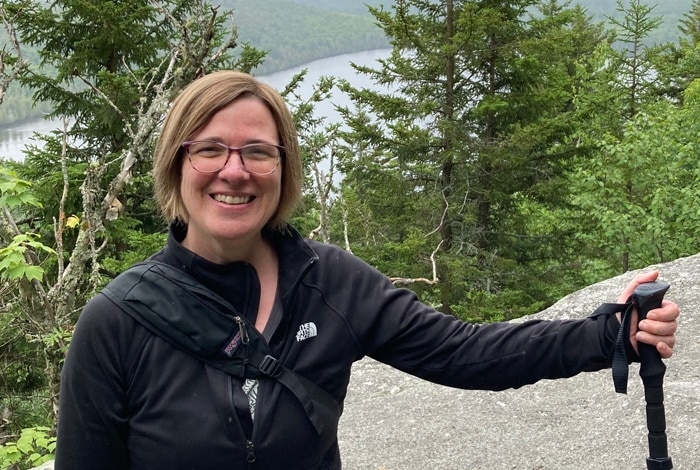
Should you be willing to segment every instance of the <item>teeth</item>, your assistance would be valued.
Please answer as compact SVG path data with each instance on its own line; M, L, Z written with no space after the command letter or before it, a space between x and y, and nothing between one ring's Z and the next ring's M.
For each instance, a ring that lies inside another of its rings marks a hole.
M250 196L232 196L217 194L213 196L215 200L221 202L232 205L239 204L243 204L247 203L251 200Z

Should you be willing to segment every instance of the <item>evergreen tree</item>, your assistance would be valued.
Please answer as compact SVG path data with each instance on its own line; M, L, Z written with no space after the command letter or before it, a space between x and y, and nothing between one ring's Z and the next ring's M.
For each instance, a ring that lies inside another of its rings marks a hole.
M684 15L680 22L679 29L689 42L696 44L700 43L700 0L694 0L691 6L691 10Z
M394 51L378 70L360 67L359 71L371 75L378 84L393 87L387 92L355 89L348 84L345 88L360 110L377 116L376 123L346 110L348 123L355 133L348 140L363 143L355 162L349 163L346 184L374 217L406 217L407 223L391 238L391 243L413 242L416 233L423 234L422 248L440 246L437 269L439 280L436 301L445 312L465 313L465 308L456 305L465 299L473 299L467 310L500 311L505 295L528 297L534 294L517 282L527 268L526 250L552 244L554 240L531 237L519 220L524 200L556 204L562 194L557 184L572 149L565 144L571 131L564 116L570 111L576 60L591 52L600 38L600 28L592 26L581 9L562 8L556 2L516 1L457 1L433 2L401 0L390 10L371 9L390 40ZM383 189L369 187L381 177L387 183ZM541 8L537 15L528 14L538 4ZM413 252L414 259L429 256Z
M684 96L684 92L692 82L700 77L700 1L695 0L691 6L690 11L686 12L679 22L679 29L682 34L677 44L670 43L664 46L660 53L659 59L655 65L655 69L658 76L659 87L663 95L676 102L681 102Z

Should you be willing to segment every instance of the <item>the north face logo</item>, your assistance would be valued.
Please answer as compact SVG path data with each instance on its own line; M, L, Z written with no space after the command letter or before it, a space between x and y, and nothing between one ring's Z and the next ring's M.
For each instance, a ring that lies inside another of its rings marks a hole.
M315 323L311 322L300 325L299 329L296 335L296 342L300 342L313 337L317 336L318 332Z

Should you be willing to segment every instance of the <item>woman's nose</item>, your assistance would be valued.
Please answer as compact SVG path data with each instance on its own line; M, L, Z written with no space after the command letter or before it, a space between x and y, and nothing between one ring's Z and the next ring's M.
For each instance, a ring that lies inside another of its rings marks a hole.
M246 169L243 159L239 150L233 149L229 149L228 157L226 162L223 167L220 171L220 173L230 173L228 172L249 174Z

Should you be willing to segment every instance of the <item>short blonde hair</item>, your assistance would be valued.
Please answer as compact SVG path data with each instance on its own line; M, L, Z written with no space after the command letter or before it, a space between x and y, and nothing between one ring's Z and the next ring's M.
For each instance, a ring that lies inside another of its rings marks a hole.
M286 104L278 92L270 86L245 73L234 71L219 71L204 76L196 80L186 87L174 101L166 117L155 149L154 160L154 188L156 199L165 218L170 222L178 221L188 223L189 215L182 200L180 190L184 150L181 146L183 142L188 140L208 123L214 114L238 98L252 96L261 100L270 110L274 118L279 135L280 144L285 148L281 161L282 176L280 202L275 213L268 223L269 227L276 229L284 227L300 199L303 176L301 159L296 129L292 116Z

